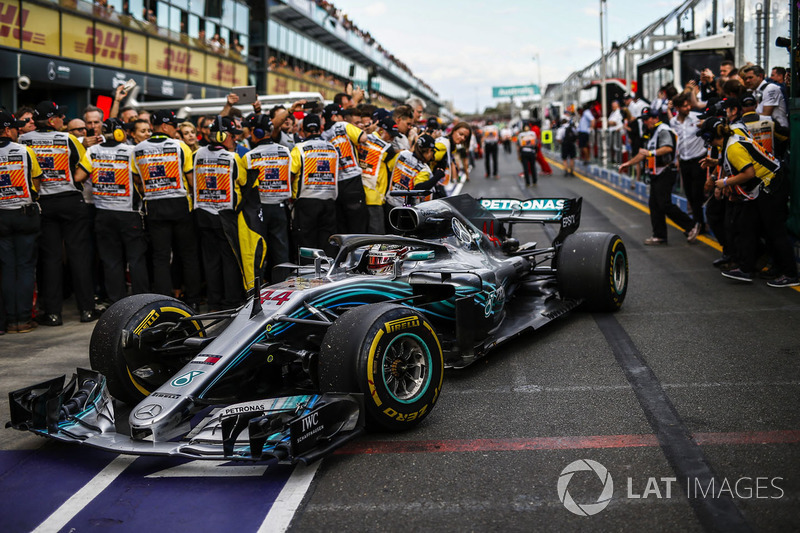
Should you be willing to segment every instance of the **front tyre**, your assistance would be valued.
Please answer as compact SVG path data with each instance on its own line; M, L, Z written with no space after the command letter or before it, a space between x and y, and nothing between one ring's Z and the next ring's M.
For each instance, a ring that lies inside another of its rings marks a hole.
M324 392L359 392L365 395L366 419L369 428L393 431L408 430L430 414L440 394L444 372L442 349L433 327L420 312L396 304L377 304L362 306L346 312L330 326L323 340L318 365L319 388Z
M147 345L123 347L123 330L138 336L146 330L165 323L177 323L180 319L194 315L193 309L176 299L158 294L140 294L124 298L116 302L105 311L94 328L90 342L90 367L106 376L109 392L116 398L133 406L159 387L187 362L184 356L166 355L154 350L166 344L177 344L187 337L202 331L202 325L196 321L184 321L158 341L156 346Z
M618 235L599 232L588 232L569 235L564 241L559 252L556 266L559 289L564 298L585 299L584 307L593 311L616 311L621 307L626 295L628 283L628 263L625 245Z

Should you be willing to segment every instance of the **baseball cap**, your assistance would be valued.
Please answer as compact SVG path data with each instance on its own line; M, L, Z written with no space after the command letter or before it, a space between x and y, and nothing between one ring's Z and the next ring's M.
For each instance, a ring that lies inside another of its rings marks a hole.
M644 121L644 119L653 118L658 118L658 113L650 107L646 107L641 110L640 116Z
M165 124L170 124L176 127L178 123L178 119L173 111L169 110L157 110L151 114L151 122L153 126Z
M432 148L430 149L435 149L435 140L432 136L427 134L424 134L419 136L416 142L417 147L422 150Z
M0 128L19 128L25 125L28 122L17 120L16 118L12 113L5 109L0 109Z
M247 127L251 129L261 129L265 131L272 131L273 125L266 114L256 114L252 113L246 117L244 124Z
M724 109L735 108L741 108L741 102L738 98L732 97L730 98L726 98L721 101L721 104Z
M388 116L391 116L391 112L389 110L382 108L378 108L373 112L372 117L373 121L378 122L379 122L384 118Z
M319 115L313 114L308 114L303 120L302 126L304 130L311 132L315 131L319 131L321 124L321 120Z
M333 115L342 115L342 107L338 104L333 103L325 106L323 110L323 116L327 122L332 118Z
M33 115L35 120L45 120L55 116L64 116L67 110L67 106L60 106L51 101L41 101L35 108Z
M426 128L429 129L440 129L440 125L439 122L438 117L432 116L427 119Z
M722 106L722 100L717 97L712 97L707 101L707 105L704 111L700 114L699 118L702 120L717 116L724 116L725 114L724 108Z
M237 129L234 121L230 118L226 116L222 117L218 116L210 125L210 132L226 132L235 135L241 134L243 130Z
M396 123L394 119L390 116L386 116L378 121L378 126L386 131L393 136L398 136L400 132Z
M623 100L633 99L634 98L634 94L632 93L625 93L623 97Z
M752 93L748 92L740 97L740 102L743 107L747 106L748 107L754 107L758 104L755 97Z
M716 131L717 127L720 125L726 124L727 121L721 117L713 116L703 121L703 122L696 134L697 137L701 137L706 142L710 142L715 138L719 137Z

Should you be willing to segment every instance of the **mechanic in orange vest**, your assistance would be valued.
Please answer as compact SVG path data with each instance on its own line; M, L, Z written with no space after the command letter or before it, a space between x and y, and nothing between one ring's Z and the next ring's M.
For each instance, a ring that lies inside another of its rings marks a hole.
M310 114L303 119L302 126L305 141L296 145L291 152L291 172L293 205L292 214L292 228L297 246L324 249L330 256L336 251L329 241L329 237L337 231L337 216L336 203L340 155L334 145L322 138L320 133L322 122L318 115ZM359 178L358 183L363 195L363 187Z
M43 172L39 194L39 204L41 208L41 235L39 241L42 271L39 291L40 303L43 313L37 319L41 325L58 326L62 325L63 289L63 273L62 248L66 249L68 261L72 275L72 285L80 315L80 322L90 322L98 318L94 310L94 288L91 265L92 252L90 212L82 194L83 186L75 171L77 164L84 157L85 149L75 136L63 131L65 108L51 101L42 101L35 107L34 116L35 130L19 136L19 143L31 147L36 154L38 162Z
M366 205L365 191L361 179L361 169L358 157L358 147L366 137L366 133L359 128L345 121L342 116L342 109L338 104L334 103L326 106L323 111L324 130L321 135L323 139L333 144L339 154L338 177L338 195L336 201L338 231L342 233L366 233L369 217Z
M2 275L2 297L3 307L0 311L0 333L24 333L32 331L38 324L32 320L32 311L36 266L36 247L41 224L39 206L35 203L42 173L35 153L31 148L12 141L17 135L17 130L28 122L16 120L14 115L4 109L0 109L0 271Z

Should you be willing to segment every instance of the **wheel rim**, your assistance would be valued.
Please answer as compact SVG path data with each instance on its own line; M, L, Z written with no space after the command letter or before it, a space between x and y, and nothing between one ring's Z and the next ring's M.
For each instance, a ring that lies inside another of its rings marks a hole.
M619 250L614 256L612 268L613 281L614 289L618 295L622 294L626 286L627 280L627 275L626 260L624 254Z
M400 403L412 403L427 391L431 377L432 358L429 349L423 340L416 335L408 333L399 335L393 339L383 354L382 369L383 382L390 395Z
M123 356L125 360L128 375L133 385L144 395L148 395L162 385L178 370L188 362L179 357L166 357L154 353L147 349L128 348L123 350ZM152 327L164 322L176 322L182 318L191 316L189 312L176 307L165 307L160 309L161 313L158 319L147 327ZM185 326L181 327L168 337L167 341L183 338L188 333L197 331L200 327L196 321L187 321ZM129 329L136 324L128 324Z

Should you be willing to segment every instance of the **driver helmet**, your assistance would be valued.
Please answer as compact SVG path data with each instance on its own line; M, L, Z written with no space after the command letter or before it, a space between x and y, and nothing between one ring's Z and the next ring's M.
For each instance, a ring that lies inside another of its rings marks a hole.
M369 274L378 275L390 272L395 260L403 259L409 251L409 247L400 245L386 244L373 244L367 252L368 258L367 269Z

